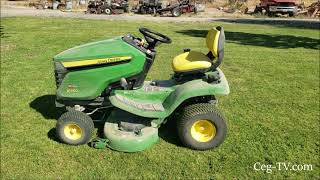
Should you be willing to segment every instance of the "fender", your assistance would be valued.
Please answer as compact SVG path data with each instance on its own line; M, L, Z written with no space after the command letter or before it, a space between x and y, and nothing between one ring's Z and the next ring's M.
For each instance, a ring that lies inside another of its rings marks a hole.
M143 90L144 88L139 89L135 90L116 90L113 95L109 97L111 104L118 108L122 109L133 114L144 117L154 118L158 118L163 119L167 117L182 103L186 100L195 97L213 95L217 97L218 96L228 95L230 91L229 86L227 80L222 71L218 69L220 76L220 82L216 84L211 84L206 82L201 79L190 81L181 85L175 85L171 87L165 87L162 91L152 92L147 92Z

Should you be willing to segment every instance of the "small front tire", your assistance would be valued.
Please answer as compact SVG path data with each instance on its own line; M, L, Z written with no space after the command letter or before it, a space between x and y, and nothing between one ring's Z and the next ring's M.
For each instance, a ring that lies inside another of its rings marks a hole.
M195 104L187 106L182 110L181 117L178 122L178 134L183 144L188 147L192 149L199 150L208 150L216 147L220 145L224 140L226 136L227 132L227 127L225 122L223 118L220 114L215 108L215 106L210 104L204 103L198 103L200 104Z
M111 15L112 13L112 12L111 8L105 8L104 13L108 15Z
M56 126L56 131L57 135L61 142L72 145L80 145L88 143L91 138L94 129L94 125L92 120L89 116L82 112L72 110L74 111L69 111L63 114L58 120Z

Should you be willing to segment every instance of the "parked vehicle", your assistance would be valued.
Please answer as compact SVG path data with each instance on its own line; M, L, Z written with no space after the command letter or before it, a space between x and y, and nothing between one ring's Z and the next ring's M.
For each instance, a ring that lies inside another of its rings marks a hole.
M172 16L177 17L184 13L188 13L192 12L197 13L197 9L195 5L191 4L189 0L181 0L183 1L178 0L178 2L177 4L169 5L165 8L159 9L158 8L157 13L161 15L162 14L167 12L171 12Z
M86 13L95 14L99 14L103 13L104 9L103 10L104 5L104 1L98 0L92 0L88 2L88 5Z
M115 14L119 14L124 13L129 11L129 7L128 2L127 0L121 0L117 1L113 0L92 0L88 2L87 13L101 14L103 13L108 15Z
M142 14L156 14L157 10L162 8L162 1L160 0L140 0L138 6L132 10L132 12Z
M256 13L264 13L264 12L269 16L273 16L277 14L289 14L290 17L294 16L297 12L297 5L295 2L295 0L261 0L259 4L260 5L257 5L254 11Z

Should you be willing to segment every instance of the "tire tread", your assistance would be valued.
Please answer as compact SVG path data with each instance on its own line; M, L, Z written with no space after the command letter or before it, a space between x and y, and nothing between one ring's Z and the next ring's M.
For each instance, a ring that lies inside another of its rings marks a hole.
M62 115L57 122L56 128L57 134L60 140L65 143L74 145L78 145L87 143L87 141L89 141L93 132L94 126L94 124L90 116L89 116L84 113L79 111L72 110L62 114ZM80 124L84 124L84 126L88 128L87 130L89 131L88 135L85 134L85 136L90 136L88 137L86 137L82 143L82 141L78 143L72 144L74 143L69 143L67 139L66 141L62 135L60 135L60 128L63 128L63 125L69 121L71 120Z
M198 104L194 104L184 107L186 108L183 108L179 119L177 123L178 134L183 144L188 147L192 149L201 150L206 150L209 148L200 147L196 147L186 142L184 138L184 128L182 127L185 127L187 122L195 116L205 114L209 112L209 113L213 113L219 118L223 120L224 118L216 108L215 105L214 105L207 103L196 103ZM224 140L225 136L225 134L223 137Z

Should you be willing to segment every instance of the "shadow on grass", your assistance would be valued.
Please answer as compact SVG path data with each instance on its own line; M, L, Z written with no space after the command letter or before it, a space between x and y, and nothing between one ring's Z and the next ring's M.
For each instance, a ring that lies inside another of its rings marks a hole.
M47 120L57 120L65 111L65 109L61 108L56 108L55 103L55 95L44 95L39 97L38 97L32 101L29 105L30 107L34 109L39 113ZM56 128L53 128L49 130L47 134L48 138L54 141L61 143L57 136L56 135Z
M184 147L180 140L178 136L176 126L177 128L176 120L172 118L168 119L167 123L162 125L161 126L159 129L159 137L165 141L171 144L174 144L180 147Z
M12 36L8 35L13 33L8 33L3 30L5 29L4 26L0 25L0 38L2 39L11 37Z
M56 135L56 128L53 128L49 130L47 134L48 138L54 141L61 143L61 142Z
M289 35L278 35L256 34L241 32L235 32L225 31L226 38L227 42L245 45L259 46L277 48L281 49L294 48L319 49L320 49L320 40L306 37L302 37ZM198 30L191 29L187 30L177 31L177 33L183 34L195 37L205 37L207 33L207 30Z
M320 22L316 20L301 20L293 19L295 20L281 19L262 19L256 18L258 19L218 19L214 21L216 21L232 23L249 24L268 25L280 27L303 28L301 29L319 29L320 27Z
M35 99L29 104L31 108L35 109L38 112L46 119L48 120L52 120L52 119L56 120L62 115L65 110L64 108L56 108L55 103L55 95L46 95L38 97Z

